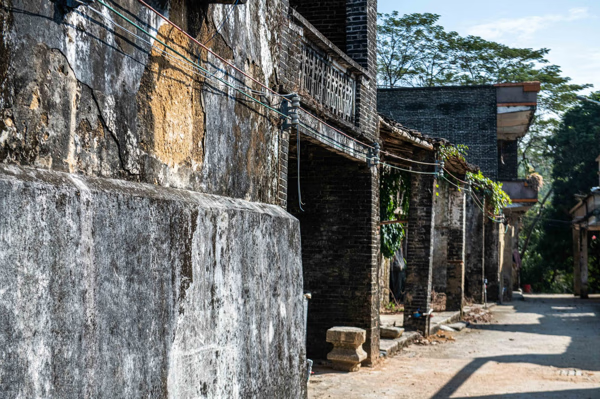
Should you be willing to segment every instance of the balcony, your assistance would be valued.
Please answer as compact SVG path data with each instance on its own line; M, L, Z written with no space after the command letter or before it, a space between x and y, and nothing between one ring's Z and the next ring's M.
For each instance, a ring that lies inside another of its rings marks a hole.
M538 191L528 185L527 180L512 180L508 181L501 181L503 191L507 193L511 199L512 203L508 208L512 210L526 210L534 205L538 202Z
M497 92L497 118L498 140L511 141L525 136L528 131L537 107L537 97L540 90L540 82L524 82L522 83L507 83L495 85Z
M353 127L358 124L357 99L362 76L367 76L366 71L357 63L328 39L299 13L291 8L290 13L296 26L293 30L299 37L300 63L299 90L303 102L310 108L319 113L325 113L331 118Z

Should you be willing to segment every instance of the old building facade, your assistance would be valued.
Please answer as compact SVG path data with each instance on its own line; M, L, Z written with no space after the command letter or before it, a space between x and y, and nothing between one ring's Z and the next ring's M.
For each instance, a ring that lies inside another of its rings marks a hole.
M496 215L489 215L471 194L466 200L465 265L465 295L478 303L488 300L492 301L511 300L514 283L514 270L518 256L517 243L521 216L537 202L537 190L531 188L525 180L518 178L517 139L524 136L527 132L537 105L537 94L541 88L538 82L493 85L420 88L378 89L378 110L383 115L430 136L447 139L454 143L468 146L466 160L477 165L486 176L503 183L503 188L511 198L513 204L503 210L505 216L503 224L496 220ZM441 261L435 260L434 289L443 292L447 291L445 253L437 252ZM442 242L446 234L441 228L433 231ZM438 215L438 222L442 222L442 215ZM487 279L487 291L484 283Z
M8 359L0 365L3 397L302 397L306 395L306 352L320 358L328 349L323 332L335 324L353 325L367 330L367 365L378 360L378 171L368 159L379 135L375 105L376 1L298 2L283 0L233 1L148 0L86 1L15 0L2 4L2 32L0 166L0 306L3 323L1 346ZM312 292L305 331L304 293ZM300 108L290 100L293 93L300 94Z

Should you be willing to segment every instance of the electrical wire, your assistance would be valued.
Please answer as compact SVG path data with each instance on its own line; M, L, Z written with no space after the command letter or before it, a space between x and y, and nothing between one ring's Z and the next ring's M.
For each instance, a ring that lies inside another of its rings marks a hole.
M439 173L437 172L428 172L416 171L408 169L401 168L396 166L381 162L378 163L380 164L387 167L398 170L415 174L426 175L439 175Z
M401 157L397 155L390 153L386 151L381 151L382 154L398 159L417 164L428 165L434 165L436 166L440 164L436 162L435 163L425 162L418 161L406 158Z
M452 177L459 182L464 184L469 185L469 182L465 181L462 180L458 178L451 173L445 168L444 169L445 173L446 172Z
M182 33L189 39L203 48L211 54L246 77L250 79L275 95L282 98L282 100L290 102L292 101L246 73L214 52L205 45L194 38L177 25L149 5L143 0L138 0L138 2L142 4L166 22ZM324 125L327 126L341 134L344 135L362 145L369 148L374 149L374 147L360 141L350 136L338 129L328 124L308 111L302 108L299 109L313 118L314 118Z
M210 72L185 56L161 40L151 34L146 30L135 23L115 9L107 4L102 0L97 0L97 2L107 8L114 13L144 33L164 46L190 63L194 64L204 72L210 74ZM276 109L265 104L223 79L213 75L215 78L223 83L227 86L232 88L245 96L251 100L280 115L287 119L291 119L289 116Z
M286 119L291 119L289 116L249 95L242 89L228 82L212 73L176 50L163 41L156 37L109 5L102 0L97 0L100 4L166 48L160 49L149 41L130 31L87 4L76 0L75 1L88 7L89 9L107 19L115 26L119 27L130 34L148 44L153 48L173 60L173 61L187 70L209 79L216 79L247 97L258 104L280 115ZM286 101L291 101L291 100L274 91L228 62L188 34L182 29L165 17L142 0L138 1L197 44L204 48L216 57L242 74L277 96ZM342 144L320 133L306 125L301 123L302 126L314 134L331 143L338 148L351 151L354 155L367 160L371 160L375 158L362 153L351 147ZM367 148L374 149L375 147L356 139L344 132L332 126L305 109L300 107L299 110L323 125L326 126L351 140ZM423 172L402 168L382 162L377 163L390 168L410 173L426 175L438 175L438 172ZM427 165L438 165L436 164L423 162L397 156L388 152L382 152L387 155L410 162ZM180 60L165 50L168 49L181 58ZM265 94L261 91L249 90L256 93ZM183 65L182 62L188 63L192 69L188 66Z
M303 203L302 202L301 190L300 173L300 167L301 163L300 156L300 133L298 129L296 130L297 146L297 175L298 197L298 203L300 211L304 212L304 209L302 207Z

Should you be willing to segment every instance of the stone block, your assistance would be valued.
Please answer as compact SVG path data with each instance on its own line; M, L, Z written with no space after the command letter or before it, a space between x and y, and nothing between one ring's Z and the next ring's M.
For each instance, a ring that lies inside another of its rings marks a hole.
M381 338L390 339L394 339L399 337L403 335L404 330L403 328L395 327L381 327L380 330L380 336Z
M362 362L367 358L367 353L363 350L362 345L366 339L366 330L353 327L333 327L327 331L326 341L334 345L333 350L327 355L327 359L331 361L334 369L342 371L354 372L359 370Z

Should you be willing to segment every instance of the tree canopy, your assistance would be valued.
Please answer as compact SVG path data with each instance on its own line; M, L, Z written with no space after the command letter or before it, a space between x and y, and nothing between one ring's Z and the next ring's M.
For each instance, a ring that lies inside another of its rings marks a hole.
M558 127L547 140L548 149L544 154L552 165L553 195L550 205L543 210L541 223L535 227L532 236L532 242L523 259L523 281L531 284L539 291L569 291L572 286L572 241L569 210L577 203L577 195L587 195L591 188L598 185L598 166L595 160L600 153L600 105L585 102L573 107L565 113ZM600 292L600 240L591 240L589 288L593 292ZM532 218L525 218L525 230L530 230ZM591 96L600 101L600 91Z
M520 165L525 173L537 171L547 175L551 168L544 156L548 148L546 141L552 129L558 127L560 115L577 101L575 93L592 85L573 85L570 78L562 75L560 66L550 64L546 57L550 49L514 48L475 36L464 37L453 31L448 31L438 24L440 15L430 13L401 15L396 11L389 14L379 14L378 39L378 82L381 87L421 87L455 85L477 85L532 81L541 81L541 90L538 100L538 110L529 135L522 140Z

